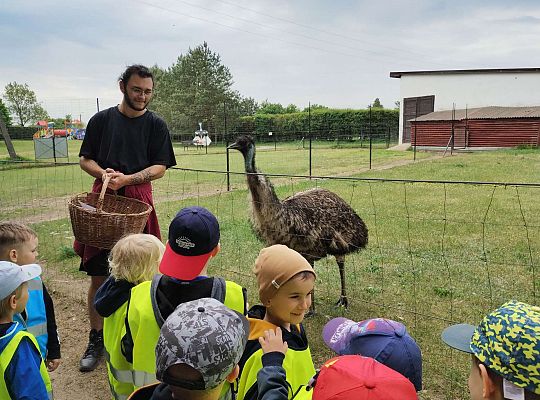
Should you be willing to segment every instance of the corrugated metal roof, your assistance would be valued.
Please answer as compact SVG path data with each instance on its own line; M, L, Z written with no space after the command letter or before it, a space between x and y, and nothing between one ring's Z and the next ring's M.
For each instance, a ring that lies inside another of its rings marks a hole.
M400 71L390 72L390 78L401 78L402 75L435 75L458 74L471 74L494 73L523 73L540 72L540 68L535 67L533 68L498 68L476 69L466 69L444 70L430 70L408 71Z
M456 109L454 120L477 119L498 119L521 118L540 118L540 106L520 107L511 107L489 106L491 107L471 108L467 110L463 109ZM409 121L448 121L452 120L452 110L445 110L443 111L438 111L427 114L414 119L409 119Z

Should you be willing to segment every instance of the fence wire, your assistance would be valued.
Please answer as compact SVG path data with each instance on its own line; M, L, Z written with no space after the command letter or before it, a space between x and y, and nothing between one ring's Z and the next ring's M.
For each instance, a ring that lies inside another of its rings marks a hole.
M317 316L305 320L316 365L332 355L321 340L322 327L331 317L342 316L356 320L374 317L385 317L404 322L423 351L425 390L420 394L423 399L468 399L465 382L469 363L467 358L445 347L440 340L440 332L451 323L462 322L477 324L484 315L510 298L538 305L538 269L540 253L540 184L403 180L297 175L286 175L285 170L305 171L304 167L291 168L296 159L282 160L267 176L274 183L277 196L281 199L313 187L325 188L341 196L365 222L369 229L369 243L366 249L347 255L345 264L349 306L347 310L333 306L339 295L340 282L337 265L331 256L317 262L316 302ZM163 238L167 237L168 224L181 207L197 204L209 208L220 220L222 252L210 265L210 273L234 280L248 289L250 305L258 302L256 283L252 271L255 258L264 244L255 237L250 224L250 200L240 158L233 158L229 175L224 169L225 162L223 153L215 157L200 157L191 163L209 168L171 168L164 178L154 182L154 192ZM77 271L79 261L70 251L73 238L67 211L67 202L72 195L89 189L92 181L75 163L47 164L27 163L3 165L0 180L3 190L0 194L0 220L16 220L30 224L39 234L39 261L44 265L45 277L50 286L75 298L86 299L85 277Z

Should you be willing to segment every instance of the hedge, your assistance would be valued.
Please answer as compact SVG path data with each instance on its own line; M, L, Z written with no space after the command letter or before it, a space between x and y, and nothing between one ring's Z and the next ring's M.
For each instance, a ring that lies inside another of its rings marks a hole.
M296 137L307 137L309 130L314 137L329 137L333 135L359 137L368 137L370 127L369 110L331 109L324 109L311 111L311 124L309 124L309 112L303 112L288 114L259 114L240 118L236 127L237 132L252 134L261 139L268 138L268 132L275 132L281 136ZM389 132L393 135L397 132L399 124L399 110L375 108L371 110L371 131L373 136L386 136Z
M35 127L33 127L32 127L11 126L7 128L9 134L12 140L21 139L28 140L32 140L33 136L33 134L39 129Z

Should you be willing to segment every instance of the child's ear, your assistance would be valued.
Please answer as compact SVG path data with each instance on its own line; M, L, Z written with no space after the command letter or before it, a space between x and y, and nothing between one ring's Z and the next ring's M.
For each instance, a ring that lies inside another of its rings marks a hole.
M482 394L484 399L493 399L496 391L496 385L489 375L487 369L481 362L478 366L479 368L482 381Z
M230 383L234 382L239 375L240 369L238 363L233 369L230 374L226 377L226 381L227 381Z
M11 249L8 254L9 258L9 261L16 263L17 261L17 250L15 249Z
M17 309L17 300L16 295L12 295L9 299L9 306L13 311Z

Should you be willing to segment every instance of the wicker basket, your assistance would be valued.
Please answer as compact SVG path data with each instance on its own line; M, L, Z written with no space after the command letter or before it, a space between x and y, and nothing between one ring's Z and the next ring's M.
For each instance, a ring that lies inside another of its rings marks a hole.
M105 193L110 179L108 176L104 182L100 193L83 193L72 197L68 205L73 232L76 240L84 244L104 249L111 249L117 241L125 235L142 232L153 206L135 199Z

